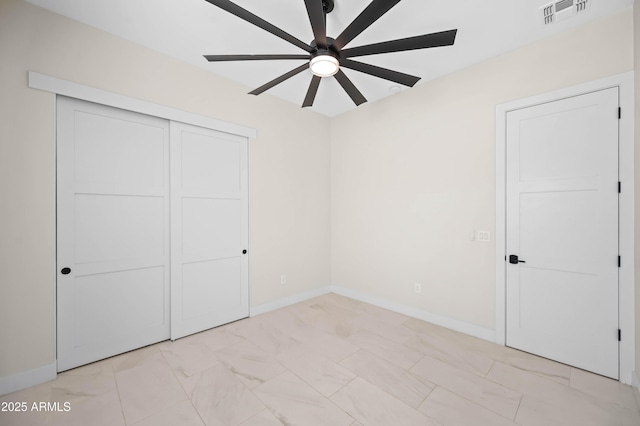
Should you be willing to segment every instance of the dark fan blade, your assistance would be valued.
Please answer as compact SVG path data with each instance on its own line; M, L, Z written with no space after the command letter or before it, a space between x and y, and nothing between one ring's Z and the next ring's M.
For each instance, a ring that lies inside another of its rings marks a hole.
M398 83L407 86L412 87L421 79L418 77L384 68L368 64L347 59L340 60L340 65L345 67L384 79Z
M296 38L270 23L235 4L228 0L205 0L208 2L254 25L265 30L278 37L295 45L308 52L312 52L314 49L309 45Z
M321 80L321 77L314 75L312 79L307 93L304 100L302 107L312 107L319 85Z
M453 45L458 30L447 31L429 34L407 38L372 44L343 50L341 53L345 58L378 54L404 51L437 47Z
M207 60L211 62L238 61L266 60L296 60L298 59L309 60L310 56L308 55L296 55L284 54L282 55L269 54L265 55L203 55Z
M335 50L340 51L352 40L397 4L401 0L373 0L357 18L338 36L332 44Z
M340 70L334 75L334 76L356 105L357 106L363 103L367 102L367 100L346 75Z
M302 65L287 73L248 93L251 94L258 95L271 88L294 76L308 68L310 64L306 63Z
M326 30L325 15L323 9L322 0L305 0L305 2L310 21L314 34L316 46L323 49L326 49L327 40L326 39Z

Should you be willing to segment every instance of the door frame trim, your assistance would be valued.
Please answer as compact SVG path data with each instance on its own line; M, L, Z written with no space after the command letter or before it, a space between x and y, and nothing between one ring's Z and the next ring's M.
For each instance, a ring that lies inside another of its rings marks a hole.
M495 231L496 265L496 326L495 343L505 346L506 342L506 226L506 133L507 113L516 110L609 88L619 88L622 115L619 121L619 179L622 183L622 191L619 197L619 249L622 260L619 272L619 323L623 338L619 345L619 374L621 383L631 384L635 361L634 264L634 113L634 71L538 95L497 105L495 122L496 186L496 227Z

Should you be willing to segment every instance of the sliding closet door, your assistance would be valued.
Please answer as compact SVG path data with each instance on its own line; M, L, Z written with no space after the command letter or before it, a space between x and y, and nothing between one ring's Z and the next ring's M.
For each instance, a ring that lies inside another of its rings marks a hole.
M169 124L166 120L73 99L58 97L57 112L57 344L58 371L62 371L169 338L170 275L169 270Z
M248 316L248 218L247 139L236 136L185 124L171 122L171 214L171 338L175 339Z

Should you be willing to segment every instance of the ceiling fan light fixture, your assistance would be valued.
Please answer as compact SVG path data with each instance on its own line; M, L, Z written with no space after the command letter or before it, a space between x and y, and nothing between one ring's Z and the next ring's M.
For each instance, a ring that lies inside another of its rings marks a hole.
M339 63L338 59L333 56L329 54L321 54L314 57L310 60L310 66L311 72L315 75L319 77L327 77L335 75L339 69Z
M369 4L335 39L327 35L327 26L326 15L334 8L334 0L305 0L305 5L314 38L310 43L306 43L238 5L231 0L205 0L213 5L304 50L307 54L205 55L208 62L265 60L306 60L303 64L248 93L258 95L291 78L309 69L313 75L302 107L312 107L322 78L333 76L357 107L367 100L341 68L346 68L409 87L413 87L420 79L419 77L351 59L357 57L447 46L454 45L457 29L391 40L344 49L348 44L400 2L400 0L370 0ZM593 0L553 0L563 4L576 1L587 4Z

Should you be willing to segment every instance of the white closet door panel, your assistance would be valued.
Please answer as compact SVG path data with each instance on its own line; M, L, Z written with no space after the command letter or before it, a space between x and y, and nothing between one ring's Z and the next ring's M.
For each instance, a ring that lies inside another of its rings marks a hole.
M164 139L164 129L156 126L100 114L79 111L74 115L76 136L75 155L75 182L118 184L136 188L163 187L165 183L164 168L165 147L156 141Z
M57 348L58 370L62 371L169 338L170 266L169 221L169 126L166 120L58 96L57 105L57 324Z
M133 324L136 329L142 331L163 325L165 320L165 302L164 298L165 270L163 266L149 268L90 275L77 277L75 281L75 290L76 294L75 313L77 330L74 345L78 347L97 342L115 339Z
M239 194L241 190L241 144L229 140L187 131L183 131L181 135L182 145L182 186L184 190L195 189L204 189L216 194L225 193L232 193Z
M182 283L184 319L189 319L226 310L232 307L238 310L242 305L242 290L241 273L242 263L238 257L191 263L184 263L183 268Z
M171 256L172 279L171 300L171 338L175 339L248 316L248 264L246 251L248 243L248 226L247 139L185 124L171 122L171 213L172 233Z
M237 257L242 250L240 235L241 229L241 217L242 204L241 200L219 199L183 198L182 217L183 221L182 256L197 256L208 255L216 258L233 256Z
M164 197L147 197L83 194L77 194L75 201L76 239L76 263L89 263L122 260L153 256L161 258L167 250L165 239Z

